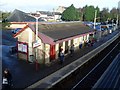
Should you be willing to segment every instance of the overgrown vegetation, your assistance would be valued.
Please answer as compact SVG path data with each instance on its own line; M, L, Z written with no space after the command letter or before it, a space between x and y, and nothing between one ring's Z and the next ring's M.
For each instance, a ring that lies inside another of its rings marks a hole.
M61 20L62 19L64 21L76 21L80 20L80 14L76 8L75 8L73 4L65 10L62 14Z
M7 20L6 18L12 13L10 12L4 12L0 11L1 15L0 14L0 19L1 23L0 21L0 28L3 30L8 28L5 28L10 26L10 24Z
M103 8L100 12L100 8L99 7L95 7L91 5L89 6L86 5L85 7L76 9L73 4L67 8L62 14L61 20L62 19L64 21L79 21L77 20L86 21L94 21L95 13L95 11L97 11L97 15L96 19L97 17L97 22L104 22L108 20L114 20L112 19L116 20L117 19L117 15L119 15L120 18L120 14L118 13L118 9L116 8L112 8L112 10L107 9L109 8Z

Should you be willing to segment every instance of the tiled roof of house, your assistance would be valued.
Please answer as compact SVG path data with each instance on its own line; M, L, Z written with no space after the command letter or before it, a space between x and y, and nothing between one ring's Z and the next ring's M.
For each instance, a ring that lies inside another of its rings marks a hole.
M33 17L29 16L28 15L28 14L19 10L15 9L13 12L7 19L9 22L24 22L35 21L35 19Z
M40 32L52 38L53 40L54 38L54 42L55 41L63 39L72 37L83 34L91 32L95 31L94 30L84 25L80 22L75 22L77 23L66 23L52 24L43 24L39 25L39 32Z
M26 13L22 11L15 9L12 14L8 17L7 16L7 21L12 22L35 22L36 21L35 18L30 16ZM40 21L40 20L39 19L39 21Z

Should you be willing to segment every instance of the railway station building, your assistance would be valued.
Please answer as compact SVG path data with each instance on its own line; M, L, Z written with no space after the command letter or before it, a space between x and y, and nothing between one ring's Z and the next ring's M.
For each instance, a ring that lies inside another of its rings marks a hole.
M83 48L85 43L86 42L94 38L95 31L92 29L86 26L80 22L68 22L66 23L57 23L53 24L43 23L39 24L38 31L37 42L36 39L36 35L35 31L36 31L35 25L28 24L13 36L18 39L17 48L18 46L18 58L24 60L28 61L29 62L34 62L36 60L41 64L47 64L59 58L58 57L58 56L61 50L62 49L65 55L69 54L69 50L71 46L72 45L74 44L75 49L79 49L79 45L82 44Z
M36 37L36 33L35 18L32 17L28 15L28 14L18 10L14 10L14 12L6 19L11 23L10 28L16 29L17 28L21 28L15 35L14 33L14 38L17 38L18 40L17 46L18 52L18 58L21 60L25 60L28 62L35 62L36 60L41 64L46 64L56 60L57 58L58 60L58 56L61 50L61 48L65 55L67 55L69 54L70 46L74 44L75 49L79 49L78 48L81 43L84 48L85 43L94 38L95 36L95 30L85 25L81 22L61 22L51 23L43 22L41 21L43 20L39 19L38 35ZM37 37L37 41L36 39Z

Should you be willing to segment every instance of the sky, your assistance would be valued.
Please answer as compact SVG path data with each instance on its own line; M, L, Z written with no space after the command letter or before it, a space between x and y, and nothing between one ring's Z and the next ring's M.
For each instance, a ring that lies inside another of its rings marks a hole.
M0 0L0 10L3 11L14 11L16 9L21 10L25 12L29 12L42 11L53 11L53 9L57 9L59 5L60 6L63 6L68 7L72 4L77 8L81 7L81 8L85 6L86 5L93 5L94 7L98 6L100 9L101 11L104 8L109 8L110 11L113 7L118 8L118 3L120 0Z

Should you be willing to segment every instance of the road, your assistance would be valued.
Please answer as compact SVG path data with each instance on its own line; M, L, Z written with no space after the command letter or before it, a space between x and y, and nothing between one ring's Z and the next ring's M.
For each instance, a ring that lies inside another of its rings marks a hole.
M3 34L0 36L1 38L2 36L2 44L0 46L2 52L1 52L0 56L2 59L2 63L7 63L7 64L3 64L3 70L5 66L6 65L7 66L11 65L13 59L17 58L15 56L17 55L11 55L9 52L9 51L12 46L16 46L16 44L17 40L13 38L13 36L11 35L13 35L11 31L9 30L3 30L1 31L0 32L1 33ZM5 60L6 62L4 62ZM13 58L13 56L14 56L14 57ZM8 61L6 61L6 60L7 60Z
M0 49L1 53L0 51L0 59L1 57L0 61L2 62L2 71L6 68L10 68L8 67L15 68L13 66L17 64L17 56L15 54L13 55L9 53L9 51L12 46L16 46L16 44L17 40L13 38L11 30L0 30L0 37L2 38L1 41L0 47L1 51ZM14 72L15 69L11 69L9 70L14 70L11 72ZM13 62L14 59L15 62Z

